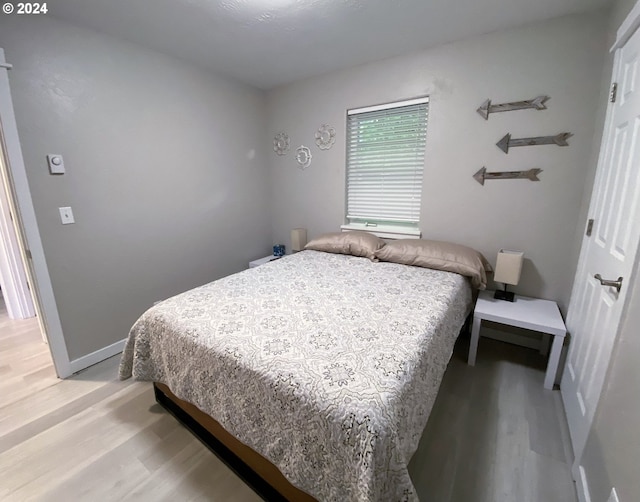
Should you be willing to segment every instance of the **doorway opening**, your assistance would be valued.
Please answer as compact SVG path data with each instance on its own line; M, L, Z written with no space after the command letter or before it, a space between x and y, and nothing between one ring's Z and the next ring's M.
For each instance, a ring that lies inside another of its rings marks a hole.
M5 274L0 261L0 269L7 306L7 320L9 320L9 311L22 314L24 321L11 320L18 323L31 321L41 343L53 364L55 376L64 379L73 373L66 346L36 218L20 144L9 83L8 72L13 66L5 62L4 50L0 48L0 234L3 238L0 244L0 255L4 251L8 258ZM0 374L9 370L1 348L12 343L0 341ZM9 293L12 287L17 291L12 297Z
M37 300L31 290L25 250L14 213L9 181L9 176L6 149L0 116L0 308L0 372L2 376L0 387L0 408L12 404L45 387L55 384L58 380L43 325L37 313Z
M0 115L0 290L5 308L10 319L15 320L33 318L36 314L35 301L31 293L28 277L24 247L21 243L20 233L14 213L11 192L9 185L10 179L3 130L1 123L2 118Z

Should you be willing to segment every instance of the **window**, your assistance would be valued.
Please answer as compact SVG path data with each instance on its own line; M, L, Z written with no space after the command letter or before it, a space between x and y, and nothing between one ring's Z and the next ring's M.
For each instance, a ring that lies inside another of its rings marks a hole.
M346 229L363 228L381 234L406 234L406 236L419 237L420 233L418 228L420 213L429 97L365 108L349 110L347 120L347 222Z

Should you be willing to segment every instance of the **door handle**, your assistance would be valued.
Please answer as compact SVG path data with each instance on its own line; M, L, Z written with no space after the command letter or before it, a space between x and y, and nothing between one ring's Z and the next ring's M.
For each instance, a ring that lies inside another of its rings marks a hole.
M600 274L596 274L595 273L594 278L599 281L602 286L612 287L616 287L617 292L620 292L622 286L623 278L624 277L620 277L616 280L606 280L602 278Z

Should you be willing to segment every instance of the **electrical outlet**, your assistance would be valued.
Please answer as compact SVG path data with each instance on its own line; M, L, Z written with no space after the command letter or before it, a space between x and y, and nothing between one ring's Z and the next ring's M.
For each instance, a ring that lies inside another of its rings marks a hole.
M59 210L61 221L63 225L76 223L75 222L74 215L73 216L72 208L70 207L59 207Z

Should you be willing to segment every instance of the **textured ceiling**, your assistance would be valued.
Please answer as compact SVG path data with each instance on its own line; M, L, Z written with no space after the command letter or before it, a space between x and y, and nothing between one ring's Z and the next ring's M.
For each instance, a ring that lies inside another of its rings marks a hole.
M610 0L219 0L58 0L50 4L50 15L152 48L170 55L181 57L222 74L263 89L335 70L429 47L466 37L605 6Z

